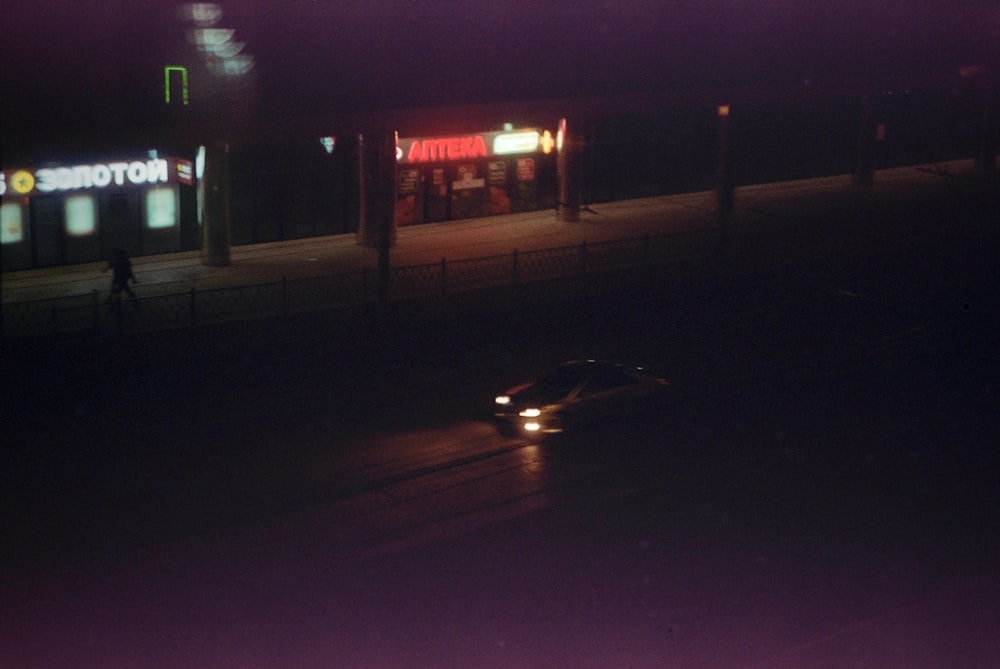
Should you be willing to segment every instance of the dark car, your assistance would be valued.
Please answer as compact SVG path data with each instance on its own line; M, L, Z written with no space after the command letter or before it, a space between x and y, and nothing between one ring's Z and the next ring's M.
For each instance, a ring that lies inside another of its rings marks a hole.
M501 433L532 437L573 431L627 416L648 407L653 400L664 395L669 385L666 380L655 376L638 367L629 367L604 361L587 360L565 362L533 381L517 385L496 396L494 403L494 416Z

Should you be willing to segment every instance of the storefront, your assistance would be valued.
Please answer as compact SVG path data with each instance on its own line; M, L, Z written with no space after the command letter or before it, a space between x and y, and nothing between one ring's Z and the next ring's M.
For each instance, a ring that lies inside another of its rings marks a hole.
M50 165L35 169L26 168L5 170L0 175L0 241L3 271L88 262L109 258L113 248L121 248L131 255L157 254L198 248L200 241L198 229L194 166L192 161L160 155L150 150L145 157L72 165Z
M553 151L554 142L549 132L532 129L521 129L454 136L399 139L397 143L397 174L395 224L399 226L536 210L547 205L545 184L547 172L554 171Z

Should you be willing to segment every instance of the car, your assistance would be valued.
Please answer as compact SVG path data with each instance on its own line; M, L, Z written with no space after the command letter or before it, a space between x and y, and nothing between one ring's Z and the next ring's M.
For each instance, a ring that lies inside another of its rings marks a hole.
M500 432L509 436L519 436L538 439L548 435L572 432L603 423L609 424L616 420L647 408L669 390L669 382L639 367L629 367L621 364L596 360L576 360L562 363L534 380L514 386L497 395L494 400L494 419Z

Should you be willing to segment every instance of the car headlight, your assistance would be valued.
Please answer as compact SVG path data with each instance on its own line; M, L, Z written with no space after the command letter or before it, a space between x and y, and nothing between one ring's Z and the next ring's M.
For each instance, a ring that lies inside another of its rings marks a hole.
M498 405L506 405L510 404L510 397L506 395L500 395L495 398L495 403Z
M523 410L519 412L519 416L524 417L532 418L537 417L541 414L540 410L536 408L529 408Z

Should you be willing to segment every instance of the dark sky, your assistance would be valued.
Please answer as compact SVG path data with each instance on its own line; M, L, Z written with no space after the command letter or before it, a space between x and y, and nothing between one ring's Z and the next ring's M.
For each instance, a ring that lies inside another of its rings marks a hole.
M2 58L5 130L143 123L162 107L163 65L184 64L192 70L191 102L209 110L219 95L231 96L233 86L252 89L257 112L265 117L547 98L612 96L629 92L678 93L735 89L778 92L803 88L940 86L959 81L958 69L970 65L996 65L1000 50L1000 11L993 2L966 0L573 0L223 0L220 27L235 29L234 38L254 60L253 74L238 83L209 75L176 14L176 4L149 0L38 0L5 13Z

